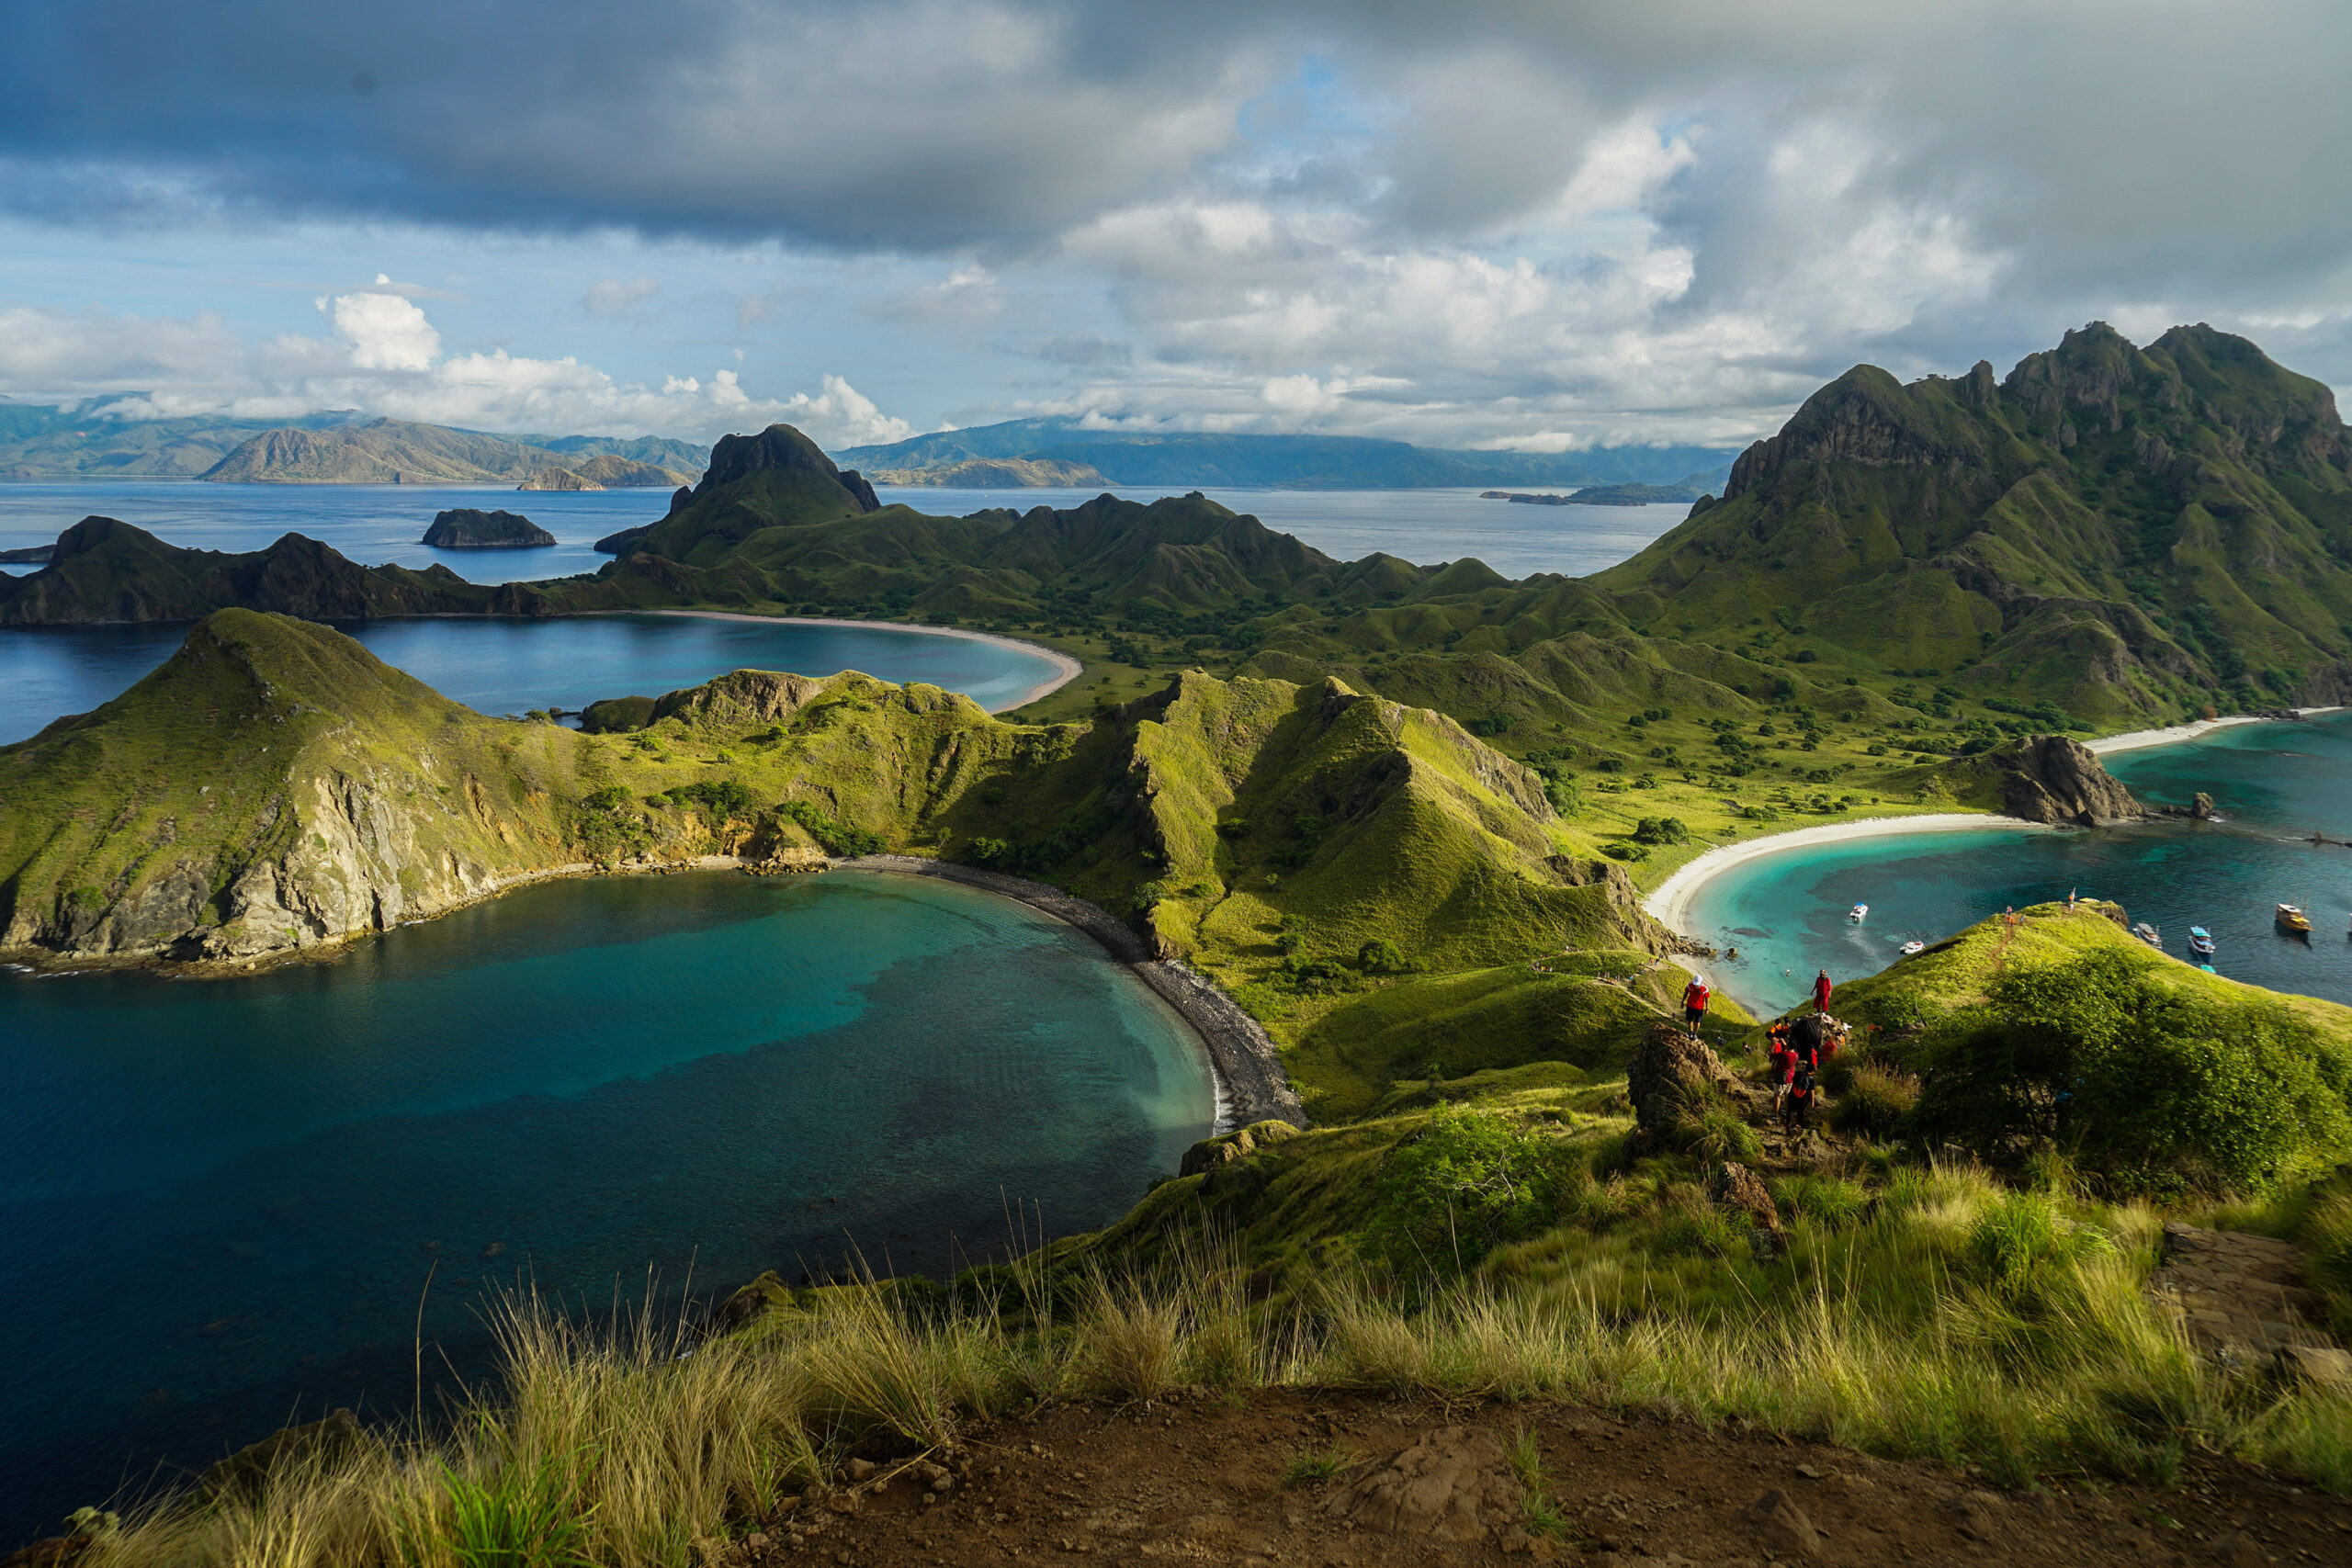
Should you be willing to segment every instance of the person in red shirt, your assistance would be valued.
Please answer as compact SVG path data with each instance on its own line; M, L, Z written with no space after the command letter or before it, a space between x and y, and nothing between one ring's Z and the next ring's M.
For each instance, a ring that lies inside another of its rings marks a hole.
M1687 985L1682 998L1687 1030L1694 1033L1701 1032L1704 1016L1711 998L1711 990L1702 979L1694 976Z
M1833 984L1825 968L1818 973L1812 988L1812 997L1816 1011L1826 1012L1834 987Z

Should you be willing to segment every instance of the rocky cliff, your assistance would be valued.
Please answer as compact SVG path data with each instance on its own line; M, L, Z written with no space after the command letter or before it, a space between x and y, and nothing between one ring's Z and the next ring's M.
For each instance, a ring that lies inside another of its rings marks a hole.
M2042 735L2014 741L1987 753L1968 770L1997 789L2002 811L2031 822L2098 827L2136 820L2147 815L2146 808L2104 769L2098 757L2079 742L2063 736Z

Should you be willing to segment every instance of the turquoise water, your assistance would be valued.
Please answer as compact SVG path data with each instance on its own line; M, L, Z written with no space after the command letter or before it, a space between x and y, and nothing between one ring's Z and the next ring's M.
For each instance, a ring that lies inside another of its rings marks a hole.
M1799 1001L1819 966L1839 979L1875 972L1894 961L1905 940L1934 941L2006 908L2080 894L2121 902L2134 919L2155 923L2172 953L2185 953L2189 925L2205 925L2217 939L2217 971L2262 987L2352 1003L2352 848L2308 841L2315 831L2335 841L2352 837L2352 716L2336 714L2304 722L2237 726L2185 744L2120 753L2106 760L2110 772L2148 802L2185 805L2199 789L2213 795L2224 822L2164 822L2095 831L1969 831L1796 849L1741 865L1703 886L1692 907L1691 930L1715 944L1736 943L1743 959L1717 966L1721 983L1743 1002L1778 1011ZM2279 934L2272 918L2279 901L2310 908L2316 930L2309 942ZM1856 901L1871 905L1869 919L1858 927L1844 917Z
M790 624L666 615L617 615L556 619L404 619L346 624L342 628L383 659L460 703L494 715L553 706L574 712L601 698L630 694L659 695L743 667L822 675L852 668L890 682L927 682L970 696L991 712L1017 705L1057 672L1048 658L1005 643L876 626ZM180 647L188 627L178 625L0 629L0 744L25 738L62 715L87 711L120 694Z
M665 1299L727 1289L763 1269L839 1268L854 1246L880 1267L940 1274L1002 1247L1008 1202L1035 1202L1057 1233L1094 1226L1122 1212L1210 1125L1214 1091L1197 1041L1169 1009L1082 934L1023 906L956 886L878 873L793 879L705 874L549 884L359 944L335 961L204 983L133 974L46 979L0 973L0 1544L38 1534L63 1513L343 1403L386 1414L410 1400L414 1316L429 1274L424 1331L462 1371L483 1364L478 1310L485 1291L524 1276L576 1302L641 1293L650 1267Z

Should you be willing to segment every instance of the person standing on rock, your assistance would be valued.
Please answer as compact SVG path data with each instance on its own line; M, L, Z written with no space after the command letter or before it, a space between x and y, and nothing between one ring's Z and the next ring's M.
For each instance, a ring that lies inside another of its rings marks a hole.
M1816 1012L1826 1012L1830 1001L1834 986L1825 968L1819 971L1812 987L1812 998Z
M1703 1019L1711 998L1711 990L1702 978L1694 976L1686 986L1682 998L1686 1030L1703 1038L1702 1028Z

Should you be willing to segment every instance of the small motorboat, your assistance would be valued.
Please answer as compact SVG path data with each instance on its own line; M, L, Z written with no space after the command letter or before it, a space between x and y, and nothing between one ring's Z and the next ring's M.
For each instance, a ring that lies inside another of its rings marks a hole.
M2159 930L2149 922L2142 921L2134 924L2132 928L2132 934L2150 946L2161 951L2164 945Z
M2199 961L2210 961L2216 953L2216 945L2207 929L2201 926L2193 926L2189 929L2188 947Z
M1858 902L1851 907L1849 915L1849 920L1859 924L1868 916L1869 907L1867 903Z
M2291 934L2308 938L2312 929L2311 919L2303 908L2294 905L2282 903L2277 906L2276 921L2279 929Z
M1927 944L1922 941L1914 939L1902 944L1898 951L1900 956L1910 956L1924 951Z

